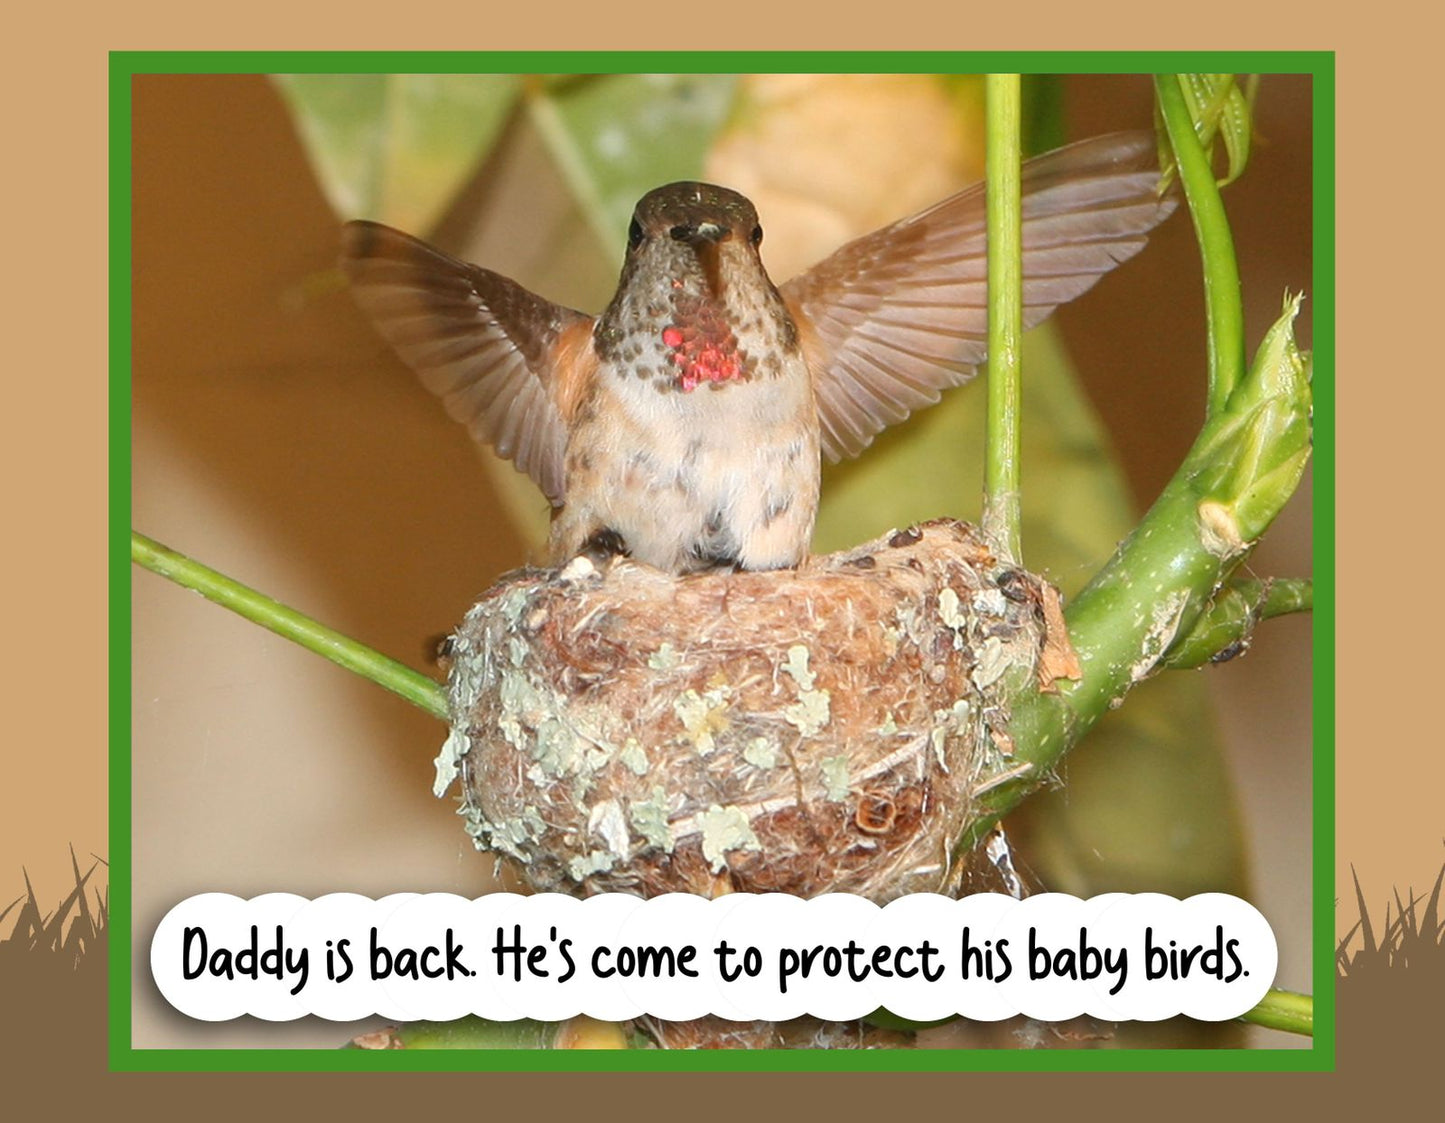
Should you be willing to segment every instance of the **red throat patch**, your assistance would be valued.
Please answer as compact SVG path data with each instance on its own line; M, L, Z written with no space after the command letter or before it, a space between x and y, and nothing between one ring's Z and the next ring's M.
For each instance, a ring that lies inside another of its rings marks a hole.
M672 323L661 332L661 340L669 350L669 360L677 369L677 386L684 391L691 391L703 383L724 383L746 377L747 373L732 331L714 315L702 315L693 323Z

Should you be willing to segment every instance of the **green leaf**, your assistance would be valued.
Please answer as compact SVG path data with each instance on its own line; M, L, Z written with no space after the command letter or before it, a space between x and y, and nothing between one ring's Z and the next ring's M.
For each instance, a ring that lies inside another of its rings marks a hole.
M508 75L344 75L304 74L275 76L276 83L292 113L298 131L312 159L323 190L340 217L367 217L410 231L427 231L497 135L520 88L519 78Z
M1298 349L1292 330L1303 296L1286 297L1282 314L1268 332L1248 373L1232 391L1225 408L1190 459L1191 479L1198 494L1215 505L1216 512L1231 522L1231 535L1248 544L1260 536L1296 489L1311 453L1311 357Z
M643 193L669 182L699 177L710 142L728 115L736 83L734 75L604 75L532 91L529 105L535 121L604 247L620 263L632 210Z
M1181 74L1176 76L1197 136L1207 152L1213 153L1213 142L1217 136L1223 140L1227 158L1227 173L1217 181L1220 187L1226 186L1242 174L1248 162L1251 148L1253 103L1258 78L1251 77L1247 90L1241 90L1233 74ZM1161 161L1166 183L1173 170L1172 159L1165 144L1160 151L1165 158Z

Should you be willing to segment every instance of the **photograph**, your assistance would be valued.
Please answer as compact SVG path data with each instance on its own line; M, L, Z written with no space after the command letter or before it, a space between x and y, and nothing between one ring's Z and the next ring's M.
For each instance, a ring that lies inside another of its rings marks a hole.
M195 1049L222 1067L272 1069L278 1050L311 1050L320 1070L341 1050L487 1050L476 1067L509 1069L509 1050L545 1050L562 1071L580 1049L615 1049L617 1068L957 1067L1024 1050L1044 1070L1065 1052L1127 1052L1106 1067L1245 1068L1308 1066L1312 996L1335 951L1321 947L1316 867L1333 865L1317 797L1335 746L1316 726L1314 461L1333 469L1333 372L1311 358L1333 329L1333 257L1314 204L1335 173L1316 159L1320 111L1334 112L1330 56L1281 53L1264 73L1177 73L1170 56L1118 59L813 53L794 56L660 55L675 70L637 73L634 56L586 55L590 72L550 73L512 56L282 54L170 68L163 53L124 58L129 366L115 386L128 408L129 644L127 799L111 813L128 873L125 1057L164 1068ZM879 908L921 894L1023 907L1036 898L1238 898L1272 935L1278 962L1260 1006L1215 1020L1185 1016L903 1017L883 1007L852 1017L576 1017L352 1018L187 1017L157 987L151 945L171 909L196 896L448 894L466 903L497 894L699 896L719 915L743 916L744 895L858 895Z

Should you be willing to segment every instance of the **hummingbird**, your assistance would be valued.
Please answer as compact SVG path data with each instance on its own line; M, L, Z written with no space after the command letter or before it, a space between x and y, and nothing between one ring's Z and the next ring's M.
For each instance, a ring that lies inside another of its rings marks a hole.
M531 477L554 506L546 560L557 566L580 553L621 554L677 575L718 566L753 571L795 567L807 558L819 499L821 457L834 461L860 454L882 429L939 400L942 390L967 382L985 356L987 327L985 197L982 183L850 243L779 287L770 280L759 255L764 231L753 203L736 191L702 182L678 182L649 191L635 207L617 291L596 317L552 303L501 274L461 261L395 229L362 220L344 225L342 264L356 300L384 339L470 433ZM1021 168L1024 326L1030 328L1143 247L1148 232L1170 214L1178 200L1161 193L1155 141L1148 133L1118 133L1076 143L1028 161Z

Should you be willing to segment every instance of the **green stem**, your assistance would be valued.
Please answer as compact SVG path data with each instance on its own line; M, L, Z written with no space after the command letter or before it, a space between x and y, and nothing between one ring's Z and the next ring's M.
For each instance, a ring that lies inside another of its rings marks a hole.
M139 533L132 531L132 561L218 604L390 690L440 720L450 721L444 688L434 680L290 608Z
M1306 579L1270 579L1233 581L1218 593L1191 630L1170 649L1164 664L1172 669L1190 669L1240 653L1248 644L1255 626L1260 621L1291 613L1311 611L1313 606L1312 582Z
M1286 298L1280 317L1266 335L1248 371L1234 369L1240 329L1237 280L1228 225L1203 152L1197 144L1177 80L1165 76L1157 79L1161 110L1167 121L1209 275L1230 282L1213 285L1210 298L1210 339L1212 408L1191 450L1151 509L1065 612L1069 635L1078 656L1082 676L1049 692L1027 690L1015 701L1009 734L1016 749L995 778L984 777L976 796L973 820L959 838L960 851L973 848L999 820L1039 784L1103 714L1118 706L1133 686L1158 670L1178 638L1190 634L1218 591L1296 489L1310 455L1311 363L1294 342L1293 326L1302 297Z
M1273 988L1254 1009L1241 1016L1240 1020L1268 1028L1309 1036L1313 1036L1313 996Z
M1203 262L1208 333L1208 383L1207 416L1214 416L1223 406L1245 370L1244 327L1239 277L1232 238L1219 189L1205 148L1200 144L1180 83L1186 76L1156 75L1158 101L1193 220Z
M1020 417L1021 404L1020 341L1022 330L1020 164L1020 76L1014 73L987 76L987 128L986 137L988 284L987 426L983 530L1011 562L1021 562Z

